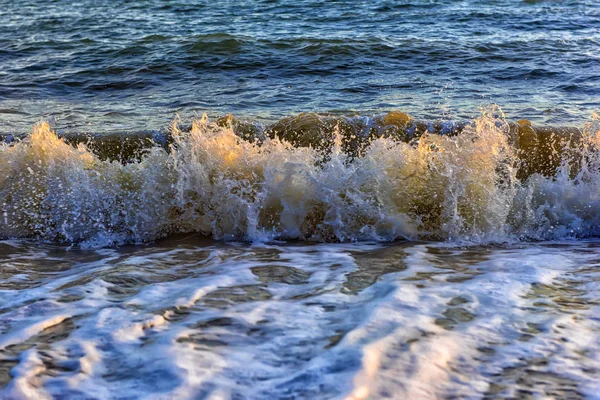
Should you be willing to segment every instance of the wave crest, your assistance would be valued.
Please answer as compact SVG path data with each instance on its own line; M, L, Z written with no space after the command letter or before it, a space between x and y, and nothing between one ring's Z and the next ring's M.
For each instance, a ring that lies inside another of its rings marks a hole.
M293 239L329 241L420 239L495 241L522 239L551 239L569 236L582 237L600 234L600 160L597 153L600 137L599 119L595 117L582 130L561 132L536 130L526 121L508 123L497 108L489 109L472 122L457 129L425 129L407 115L398 112L379 117L379 125L360 121L306 114L281 121L263 132L230 118L211 121L205 116L184 130L176 120L165 145L145 146L135 162L123 163L97 154L84 144L72 145L56 135L47 123L37 125L26 139L0 146L0 237L25 238L100 246L153 240L173 233L196 232L219 239L267 240L274 239Z

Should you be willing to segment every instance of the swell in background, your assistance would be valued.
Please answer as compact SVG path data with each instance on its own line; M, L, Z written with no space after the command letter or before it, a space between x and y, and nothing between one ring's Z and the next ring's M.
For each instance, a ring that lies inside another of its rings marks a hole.
M311 0L193 2L145 0L133 3L85 0L80 2L27 0L20 2L0 0L0 133L25 133L40 119L49 120L58 131L87 132L158 130L166 128L176 112L187 120L208 112L222 115L231 113L269 122L294 113L309 111L366 115L399 108L421 119L471 119L477 117L480 104L499 103L511 119L527 118L538 124L581 125L600 105L599 47L600 10L594 0L546 1L389 1L319 2Z

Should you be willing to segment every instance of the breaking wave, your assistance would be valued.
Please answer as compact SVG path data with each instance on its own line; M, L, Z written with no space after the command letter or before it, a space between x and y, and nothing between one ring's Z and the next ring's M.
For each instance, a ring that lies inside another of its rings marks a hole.
M308 113L284 119L266 128L229 117L211 121L205 116L185 128L176 120L168 135L107 137L85 140L81 137L60 138L46 122L38 124L27 137L0 145L0 238L23 238L97 246L144 242L177 233L197 232L217 239L254 240L291 239L330 241L424 239L486 242L598 236L600 229L600 120L596 115L581 129L537 128L524 120L513 123L505 120L499 108L489 108L477 119L465 124L420 123L400 111L369 118L326 116Z

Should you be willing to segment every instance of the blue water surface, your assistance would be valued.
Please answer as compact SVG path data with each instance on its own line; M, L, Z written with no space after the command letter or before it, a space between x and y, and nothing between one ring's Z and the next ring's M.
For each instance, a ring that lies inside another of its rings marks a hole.
M57 129L94 131L164 129L176 113L187 119L204 112L214 115L233 113L240 117L269 121L291 114L307 111L366 115L399 109L424 119L464 119L478 115L480 106L497 102L511 119L528 118L537 123L556 125L582 125L600 106L600 4L595 0L547 1L478 1L474 0L350 1L284 0L244 1L190 1L24 0L0 0L0 132L24 132L41 119L49 119Z

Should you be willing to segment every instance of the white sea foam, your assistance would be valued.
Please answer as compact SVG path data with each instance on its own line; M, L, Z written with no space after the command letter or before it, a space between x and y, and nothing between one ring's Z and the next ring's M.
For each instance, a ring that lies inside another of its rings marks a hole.
M152 398L278 398L288 396L359 399L388 397L399 398L481 397L493 393L503 396L533 395L562 397L572 395L599 398L600 349L598 311L597 242L574 242L506 247L458 247L448 244L400 244L385 246L372 244L282 245L214 244L200 246L178 245L137 247L110 253L113 257L98 265L106 250L72 252L37 244L4 248L12 263L20 265L22 254L30 265L20 273L29 274L31 288L4 289L0 324L3 334L2 361L13 366L8 384L0 391L0 398L41 398L87 396L109 399L121 397ZM27 258L26 248L68 261L71 267L51 267ZM31 290L26 302L20 293ZM46 275L35 274L45 267ZM62 285L52 284L58 276Z
M25 237L82 244L91 247L153 240L173 233L196 232L218 239L268 240L275 239L299 239L323 241L341 241L434 238L481 242L597 236L600 223L600 159L598 155L598 120L594 119L585 127L577 144L564 144L562 166L554 177L534 174L523 181L517 179L520 153L510 136L508 124L492 108L456 136L426 134L413 144L389 138L374 139L357 157L352 158L343 151L340 136L334 137L332 150L324 153L309 147L296 147L278 139L267 139L262 143L246 141L237 136L231 127L221 127L204 118L195 122L188 133L173 127L173 144L169 153L160 147L149 149L141 161L125 165L100 159L83 145L74 148L57 137L47 124L38 125L27 139L17 144L0 146L0 200L3 216L0 220L0 235L7 238Z

